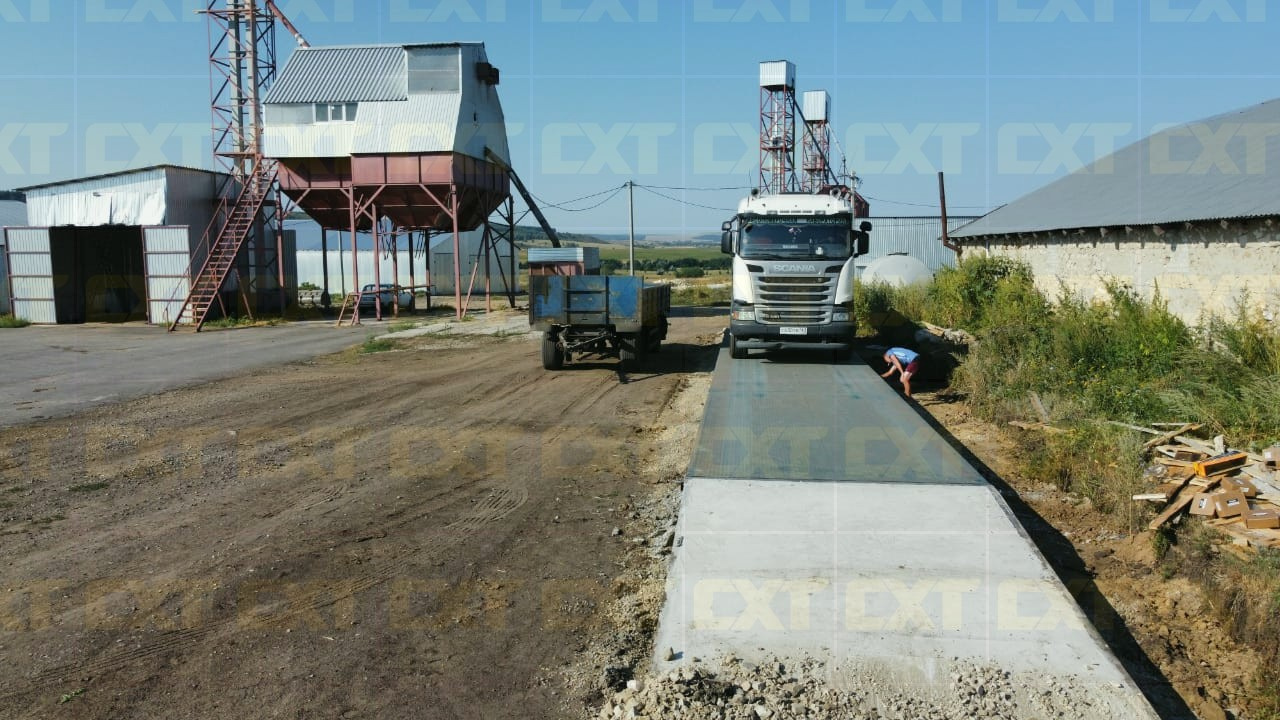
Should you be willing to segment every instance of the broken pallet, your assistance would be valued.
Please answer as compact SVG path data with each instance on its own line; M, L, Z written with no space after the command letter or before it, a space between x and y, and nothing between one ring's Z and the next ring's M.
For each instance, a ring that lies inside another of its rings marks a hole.
M1148 525L1149 530L1157 530L1176 515L1189 507L1195 495L1213 487L1219 482L1217 478L1210 479L1210 483L1203 488L1188 485L1193 477L1189 474L1184 478L1187 485L1182 488L1167 507L1155 518Z

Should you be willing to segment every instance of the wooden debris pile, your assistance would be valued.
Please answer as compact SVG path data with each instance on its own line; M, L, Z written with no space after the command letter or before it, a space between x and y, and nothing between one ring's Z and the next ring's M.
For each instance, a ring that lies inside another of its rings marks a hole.
M1280 479L1277 475L1277 467L1280 463L1280 448L1269 448L1262 454L1227 449L1222 435L1209 442L1187 435L1200 427L1195 424L1185 424L1168 431L1134 426L1125 426L1155 436L1143 446L1150 454L1153 465L1164 466L1163 483L1153 491L1132 496L1134 500L1164 503L1163 511L1147 526L1153 531L1187 514L1204 518L1205 522L1231 537L1236 545L1259 548L1280 548Z

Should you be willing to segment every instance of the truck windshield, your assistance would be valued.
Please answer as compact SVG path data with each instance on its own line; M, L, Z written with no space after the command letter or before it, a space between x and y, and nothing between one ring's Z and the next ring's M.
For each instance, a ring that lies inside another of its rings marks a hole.
M742 237L740 256L744 259L848 259L851 254L851 216L840 216L800 217L746 216L741 217Z

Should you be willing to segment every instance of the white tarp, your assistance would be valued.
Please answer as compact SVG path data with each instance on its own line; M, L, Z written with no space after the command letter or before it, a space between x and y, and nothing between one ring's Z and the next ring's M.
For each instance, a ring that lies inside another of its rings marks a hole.
M89 226L116 225L147 226L164 225L166 220L166 183L164 170L92 179L70 186L62 186L32 190L27 197L28 223L33 226L61 226L66 225Z

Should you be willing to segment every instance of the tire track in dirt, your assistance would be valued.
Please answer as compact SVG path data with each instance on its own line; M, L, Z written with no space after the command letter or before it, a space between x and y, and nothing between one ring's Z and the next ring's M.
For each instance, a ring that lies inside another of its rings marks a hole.
M421 556L446 550L463 542L489 524L500 521L524 505L529 499L528 488L507 486L480 498L470 513L444 526L438 534L438 539L420 546L412 555L401 555L374 571L362 574L341 584L342 592L334 593L329 589L307 593L291 601L287 610L270 614L283 626L287 621L311 615L402 575ZM29 680L27 688L0 687L0 700L16 699L38 691L38 686L62 680L69 676L96 677L125 667L154 656L182 650L214 634L231 629L242 620L238 614L196 628L174 631L134 649L110 654L87 661L66 664L40 672Z

